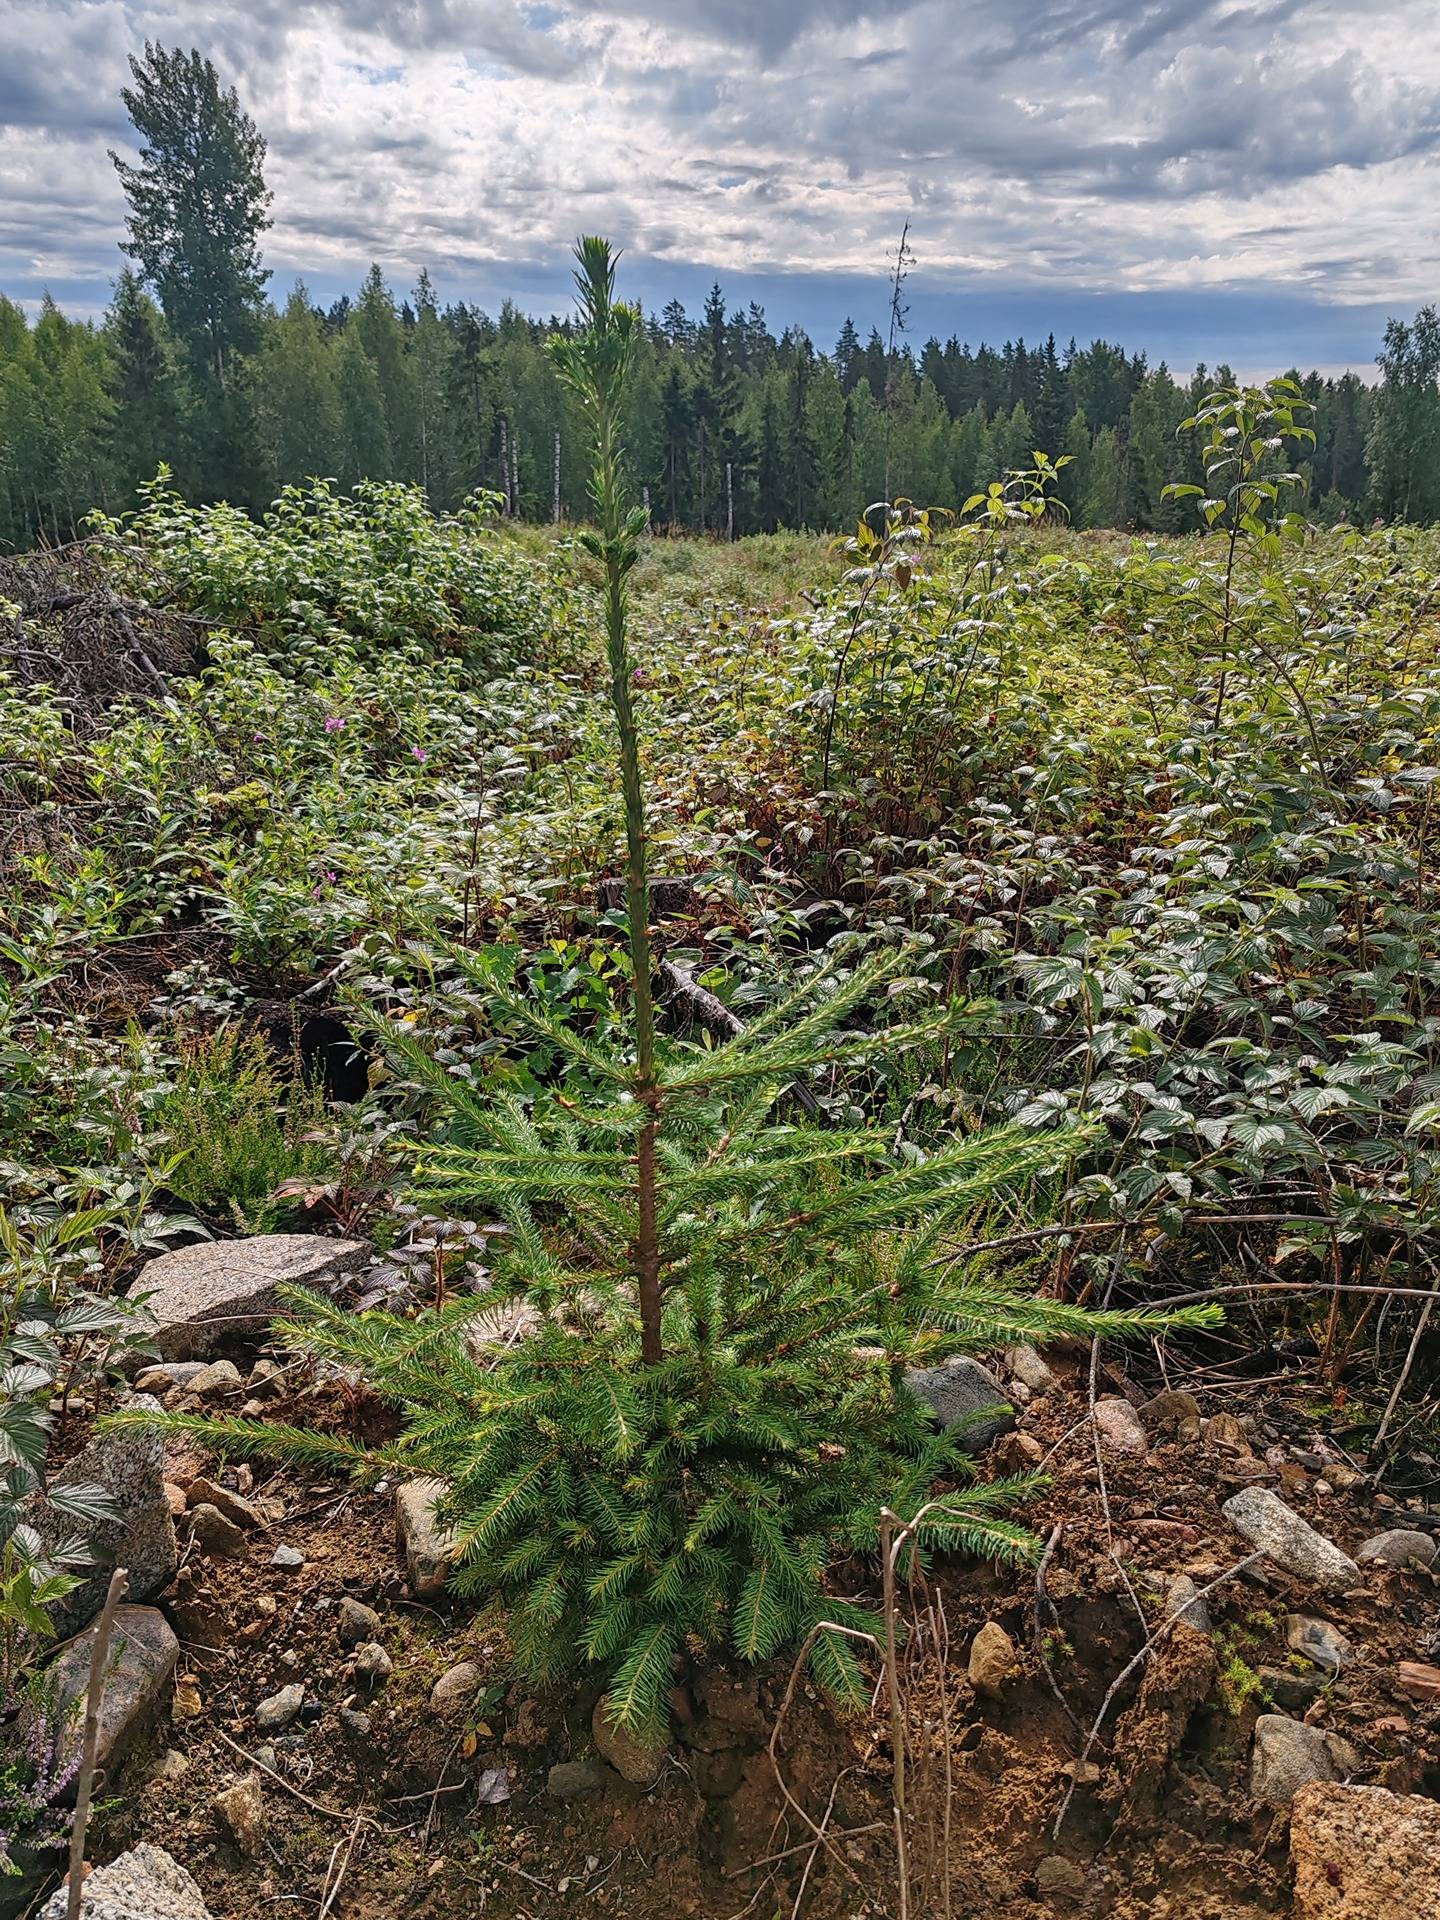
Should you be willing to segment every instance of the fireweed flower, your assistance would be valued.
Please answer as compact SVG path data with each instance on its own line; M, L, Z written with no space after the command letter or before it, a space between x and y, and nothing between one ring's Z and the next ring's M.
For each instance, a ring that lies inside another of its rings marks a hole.
M412 747L412 754L416 761L421 764L425 764L428 759L428 752L424 747L417 744Z
M344 729L346 725L346 720L344 716L330 715L324 719L324 730L328 733L333 733Z

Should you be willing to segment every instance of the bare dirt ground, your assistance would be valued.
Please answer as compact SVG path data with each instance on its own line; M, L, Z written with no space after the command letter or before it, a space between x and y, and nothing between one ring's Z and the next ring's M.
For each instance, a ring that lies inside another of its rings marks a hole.
M395 1545L392 1497L277 1477L249 1489L271 1517L236 1558L187 1557L165 1604L184 1642L172 1717L133 1752L111 1787L93 1858L147 1839L169 1848L198 1878L217 1920L488 1916L623 1915L633 1919L895 1915L1012 1920L1065 1911L1132 1920L1248 1920L1291 1913L1286 1815L1250 1798L1250 1744L1257 1712L1278 1710L1344 1737L1355 1751L1352 1779L1440 1797L1440 1703L1405 1691L1399 1662L1434 1659L1440 1639L1435 1575L1366 1565L1359 1589L1330 1600L1268 1565L1230 1573L1249 1550L1219 1510L1238 1486L1264 1484L1349 1553L1382 1528L1408 1521L1332 1449L1304 1382L1200 1393L1203 1436L1183 1442L1154 1431L1144 1456L1097 1451L1084 1366L1075 1360L1022 1414L1021 1434L993 1447L984 1471L1015 1470L1020 1446L1042 1453L1054 1482L1026 1516L1050 1547L1042 1572L948 1562L906 1603L920 1624L906 1661L910 1898L903 1907L893 1831L891 1726L881 1695L869 1719L839 1720L802 1678L775 1733L792 1668L787 1660L754 1674L695 1670L675 1690L677 1742L658 1785L645 1791L607 1772L599 1789L563 1803L546 1786L554 1763L594 1757L588 1730L594 1691L547 1698L513 1676L501 1618L410 1598ZM375 1688L356 1679L336 1627L346 1595L376 1609L393 1672ZM1328 1620L1352 1643L1354 1662L1333 1677L1288 1650L1284 1618L1295 1611ZM1180 1572L1207 1587L1214 1634L1170 1627L1107 1701L1111 1687L1165 1618L1168 1584ZM263 1814L259 1853L243 1855L213 1804L260 1755ZM1016 1663L994 1692L977 1692L966 1675L970 1642L988 1620L1010 1635ZM297 1681L306 1691L301 1715L279 1734L256 1730L256 1703ZM288 1416L353 1424L356 1401L326 1386L282 1409ZM468 1701L455 1716L430 1705L434 1681L461 1660L479 1669ZM181 1484L210 1462L176 1453L169 1464ZM269 1564L278 1543L304 1555L297 1572Z

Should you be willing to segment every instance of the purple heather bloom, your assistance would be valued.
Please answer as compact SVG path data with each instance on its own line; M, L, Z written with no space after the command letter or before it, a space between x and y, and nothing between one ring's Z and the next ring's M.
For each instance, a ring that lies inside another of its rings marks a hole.
M328 733L333 733L344 729L346 725L346 720L344 716L330 715L324 719L324 730Z
M411 748L413 756L417 762L423 765L428 759L428 751L422 746L416 745Z

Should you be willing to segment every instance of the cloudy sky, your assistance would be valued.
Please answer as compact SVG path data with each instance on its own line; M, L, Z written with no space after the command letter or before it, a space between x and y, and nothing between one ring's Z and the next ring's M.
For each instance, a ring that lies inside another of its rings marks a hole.
M354 285L372 258L404 289L426 264L442 293L549 312L566 301L565 250L576 229L604 232L627 249L626 290L656 305L676 293L695 309L717 275L733 304L759 298L774 323L799 321L826 347L847 311L863 329L884 319L886 257L908 219L917 263L910 282L911 330L998 340L1015 333L1119 337L1181 367L1226 358L1248 373L1288 364L1369 367L1384 317L1440 296L1440 47L1432 0L1053 0L1035 8L943 0L324 0L174 0L0 0L0 290L30 302L48 287L67 309L98 311L118 266L123 204L105 149L127 146L126 55L148 37L208 52L266 134L275 204L266 255L280 293L299 275L324 299Z

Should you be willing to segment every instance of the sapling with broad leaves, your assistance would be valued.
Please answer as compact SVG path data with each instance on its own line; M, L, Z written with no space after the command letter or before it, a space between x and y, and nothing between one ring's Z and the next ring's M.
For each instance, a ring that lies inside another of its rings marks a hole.
M945 1239L1004 1195L1019 1210L1037 1184L1061 1176L1085 1143L1081 1129L993 1128L902 1159L876 1130L826 1128L790 1118L792 1084L935 1038L948 1014L876 1031L867 1014L917 965L916 950L836 951L733 1039L715 1046L668 1038L657 1027L648 908L646 807L625 591L645 520L626 495L618 418L640 315L614 299L615 261L606 242L587 238L577 248L582 327L554 351L591 427L596 525L584 540L603 571L606 648L625 816L629 1026L615 1043L527 998L518 951L463 956L499 1025L527 1032L550 1065L544 1076L464 1078L400 1031L393 1048L441 1118L413 1167L416 1199L447 1210L482 1207L504 1222L487 1292L408 1318L297 1297L283 1338L360 1371L402 1414L400 1438L381 1448L261 1422L169 1419L230 1450L281 1452L313 1465L438 1477L455 1531L454 1590L502 1597L517 1658L542 1679L581 1662L601 1670L611 1719L642 1739L660 1734L677 1658L724 1646L751 1662L813 1636L810 1659L823 1686L858 1708L870 1697L850 1638L823 1623L866 1629L875 1614L834 1590L836 1561L875 1549L882 1507L910 1516L942 1490L914 1540L920 1554L947 1547L1000 1560L1028 1555L1033 1539L1010 1515L1035 1480L979 1481L958 1432L938 1432L906 1375L951 1355L1064 1334L1138 1334L1211 1314L1094 1313L1031 1295L944 1257ZM523 1303L526 1332L509 1345L482 1340L475 1322L505 1300Z

